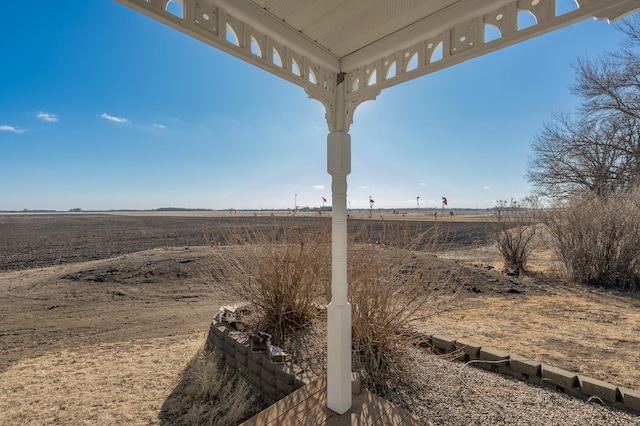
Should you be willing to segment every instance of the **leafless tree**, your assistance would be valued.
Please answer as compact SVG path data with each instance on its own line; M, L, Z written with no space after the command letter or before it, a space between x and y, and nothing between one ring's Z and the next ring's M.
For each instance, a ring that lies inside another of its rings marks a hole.
M556 114L553 122L545 124L542 131L533 141L531 147L533 152L529 164L528 179L537 189L539 193L554 198L564 198L586 190L601 196L619 189L624 190L630 188L640 175L640 120L623 114L614 114L599 118L580 115Z
M582 111L589 115L595 114L606 115L620 113L635 118L640 118L640 56L638 50L640 46L640 17L636 16L624 20L617 27L627 36L620 50L588 59L580 59L575 66L577 74L577 81L573 88L575 93L583 99Z
M551 121L543 125L543 129L531 144L532 151L527 177L541 195L564 198L586 190L601 196L617 190L630 190L640 177L640 16L625 20L618 28L628 36L622 49L589 59L580 59L575 66L576 82L573 88L582 101L581 105L573 114L563 113L554 115Z

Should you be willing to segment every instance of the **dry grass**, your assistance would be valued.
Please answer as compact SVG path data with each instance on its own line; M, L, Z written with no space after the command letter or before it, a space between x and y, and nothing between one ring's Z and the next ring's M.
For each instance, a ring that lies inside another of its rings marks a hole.
M255 316L250 327L271 333L275 343L279 343L288 335L307 327L318 314L318 301L324 299L323 292L331 274L330 263L329 221L300 222L293 220L281 228L278 221L261 227L230 227L223 235L222 244L215 244L210 261L203 263L202 271L212 285L225 280L236 289L242 298L250 305ZM233 255L219 248L226 245L233 246Z
M164 423L171 425L234 426L258 412L258 405L253 394L253 390L246 380L227 373L222 370L219 362L212 353L201 352L194 356L186 368L179 384L165 403L160 417Z
M621 315L616 311L616 305L624 307L627 312L631 312L629 300L609 295L591 294L559 288L551 294L529 296L525 298L490 297L467 302L459 308L452 310L433 318L424 328L431 332L444 334L475 342L510 353L523 356L590 377L635 389L640 388L639 360L637 350L640 345L640 313ZM611 302L604 306L600 299L606 296ZM575 332L580 323L582 328L580 333Z
M378 336L390 336L387 348L394 351L411 337L399 332L405 324L421 324L425 332L447 334L531 358L593 377L636 389L640 389L640 360L637 355L640 339L640 317L638 299L585 288L557 284L545 278L556 268L550 264L549 252L535 251L530 259L529 269L546 275L524 275L519 278L519 283L541 289L520 295L486 294L459 299L445 311L440 309L433 284L439 282L429 254L393 248L391 244L361 240L352 242L350 254L351 303L365 321L361 327L370 337L364 340L362 354L372 349L373 359L385 359L387 352L379 349ZM199 353L204 335L200 333L174 337L154 338L107 344L103 343L52 352L43 356L21 359L0 373L0 424L47 424L128 425L169 424L166 414L177 410L170 405L182 396L187 404L196 399L179 385L187 378L207 377L207 368L190 374L194 355ZM449 257L502 267L496 247L477 247L453 253L438 252L438 258ZM431 400L442 396L435 390L413 407L429 418ZM421 305L415 294L405 290L414 286L424 286L427 303ZM324 329L315 334L315 327L325 322L320 314L308 331L324 344ZM250 248L246 245L214 249L227 255ZM323 285L316 282L314 287L321 302L327 298ZM433 385L439 385L445 379L439 368L434 372ZM217 277L228 291L235 290L218 270ZM403 308L421 306L411 317ZM394 329L387 324L398 319L404 322ZM251 252L266 257L271 253L267 249ZM192 414L199 414L203 405L197 405ZM448 294L453 288L440 287ZM465 268L484 269L466 264ZM326 365L318 354L319 365ZM203 394L195 388L192 395ZM392 333L378 333L386 328ZM474 412L483 408L473 405Z
M352 330L355 368L372 380L383 380L390 374L402 374L397 348L400 342L407 343L412 337L412 327L437 311L437 306L456 294L433 268L434 243L425 240L428 234L433 241L438 239L437 229L430 229L417 235L408 235L407 230L398 232L397 224L384 226L373 231L370 220L350 232L348 275L350 301L352 305ZM319 307L331 301L331 247L329 243L329 220L317 220L311 223L292 220L282 227L280 222L257 228L236 227L228 229L221 244L216 245L210 261L206 263L204 270L211 283L227 282L233 285L257 317L244 320L252 331L265 331L273 335L275 344L290 347L294 334L308 328L322 311ZM233 245L233 255L221 246ZM290 353L302 353L295 348L291 348Z
M422 327L425 332L443 334L499 349L508 353L524 356L541 362L632 389L640 389L640 358L636 355L640 342L640 301L637 296L563 282L561 266L546 243L546 231L542 230L534 240L534 249L528 267L531 272L520 276L516 281L524 294L514 295L499 293L500 285L491 286L497 292L464 298L449 309L430 318ZM438 256L461 259L466 263L465 271L484 271L487 264L498 270L505 266L495 245L476 248L442 253Z
M0 374L0 425L80 424L93 425L233 425L257 412L249 386L219 371L214 359L201 352L205 334L199 333L182 336L88 346L21 360Z
M174 389L179 381L185 366L202 345L204 334L199 333L182 336L107 344L99 344L51 353L35 358L25 358L11 366L0 374L0 425L82 424L87 425L147 425L162 424L158 417L164 402Z
M412 342L414 327L436 313L448 301L457 294L457 289L451 288L450 283L443 279L434 267L434 243L424 240L426 232L415 236L400 235L398 242L391 232L382 234L388 236L372 242L366 225L354 232L349 250L348 280L349 284L349 299L352 306L352 331L354 363L371 382L385 382L389 376L402 376L406 374L399 346ZM431 230L433 235L437 240L437 230ZM417 247L423 248L417 252Z

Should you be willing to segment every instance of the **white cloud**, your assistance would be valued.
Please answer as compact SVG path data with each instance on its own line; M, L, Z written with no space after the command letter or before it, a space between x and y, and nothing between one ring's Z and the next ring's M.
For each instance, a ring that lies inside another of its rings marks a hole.
M59 121L59 120L56 114L53 114L41 111L35 116L39 119L46 122L50 122L54 123Z
M24 129L20 129L16 127L7 125L0 125L0 131L5 131L12 132L18 134L22 134L27 132L28 131Z
M423 182L419 183L420 186L427 186L427 183Z
M154 123L153 126L156 129L165 130L167 127L165 125L161 124Z
M325 186L323 185L314 185L313 188L316 189L325 189Z
M105 119L111 121L118 123L129 123L129 121L125 118L123 118L112 116L106 113L103 113L100 117Z
M485 185L484 187L483 185L483 189L487 190L490 189L490 186Z

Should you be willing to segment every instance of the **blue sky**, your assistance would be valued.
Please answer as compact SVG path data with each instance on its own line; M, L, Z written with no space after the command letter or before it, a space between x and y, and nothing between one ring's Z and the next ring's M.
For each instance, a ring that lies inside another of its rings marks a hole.
M0 13L0 210L45 209L148 209L167 207L227 209L288 208L322 205L322 196L330 200L331 177L326 173L326 137L328 131L321 103L308 98L303 90L111 1L41 1L6 1ZM571 67L578 57L593 56L619 48L623 35L608 23L590 20L383 91L376 101L364 103L356 110L352 127L352 172L348 180L348 197L351 208L368 208L371 195L379 208L412 208L419 195L421 207L440 206L441 196L447 196L450 208L491 208L498 199L521 198L532 191L525 177L531 141L554 112L573 109L578 104L570 89L575 74Z

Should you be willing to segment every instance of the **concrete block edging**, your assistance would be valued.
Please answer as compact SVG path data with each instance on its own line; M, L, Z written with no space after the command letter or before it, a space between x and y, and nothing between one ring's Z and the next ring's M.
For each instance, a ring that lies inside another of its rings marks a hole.
M211 324L205 345L205 352L214 352L218 358L218 362L229 372L245 378L257 390L257 399L265 407L270 405L296 390L309 383L315 378L309 374L301 371L299 367L289 362L283 363L273 363L264 351L253 351L249 340L245 334L225 323L215 321Z
M511 355L493 348L485 347L463 339L457 339L441 335L427 335L426 338L435 352L442 354L454 354L456 359L475 367L505 375L536 385L545 387L583 399L596 398L608 405L640 416L640 391L618 386L596 379L584 376L517 355ZM273 363L264 352L252 351L248 340L244 334L227 324L215 321L211 324L205 347L205 352L215 352L220 362L227 370L244 377L255 387L258 393L258 400L267 406L310 382L316 377L303 371L293 363Z
M640 415L640 391L618 386L596 379L584 376L517 355L508 354L495 349L482 346L464 339L455 339L451 337L436 334L424 336L429 341L435 352L442 354L456 354L456 359L475 367L512 377L528 383L553 389L570 395L579 397L586 401L591 398L597 398L605 404L630 413Z

